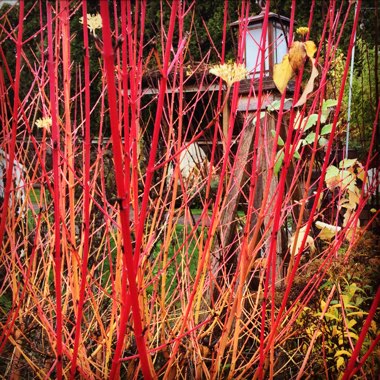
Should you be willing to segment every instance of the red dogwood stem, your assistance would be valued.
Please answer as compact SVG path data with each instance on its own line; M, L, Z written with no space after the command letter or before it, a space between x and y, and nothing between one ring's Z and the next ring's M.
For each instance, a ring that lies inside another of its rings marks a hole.
M56 352L57 362L56 367L57 375L57 379L60 380L62 377L62 315L61 264L60 227L60 221L61 219L60 212L60 135L58 121L58 112L56 92L57 88L55 64L53 48L54 44L53 39L52 16L52 6L48 1L47 6L47 18L48 40L48 66L50 90L50 108L52 123L51 133L52 139L53 176L54 180L54 192L53 197L55 218L54 219L54 239L55 255L54 259L56 303Z
M376 295L373 301L365 322L358 339L353 352L349 360L345 371L342 380L346 380L350 379L353 374L354 370L355 364L360 353L361 348L369 328L377 310L380 300L380 287L378 287Z
M7 180L5 185L4 192L3 206L1 215L0 226L0 244L2 244L4 234L10 196L11 186L13 178L12 174L15 156L15 148L17 132L17 124L20 101L19 97L21 65L22 47L24 12L24 3L22 0L19 5L19 14L18 31L16 49L16 65L15 70L14 93L14 100L12 116L12 121L11 138L9 144L9 154L8 165L6 175Z
M138 299L138 292L136 280L136 272L133 261L132 247L130 235L129 216L129 184L125 182L124 172L130 170L129 167L125 167L119 128L119 120L117 108L117 100L114 73L114 51L112 43L108 2L102 1L100 3L102 20L103 48L104 65L105 67L108 90L108 94L110 121L115 170L115 178L120 211L121 230L123 241L123 249L122 294L123 298L122 317L122 321L126 320L126 310L125 304L127 300L126 288L128 279L129 291L129 296L131 304L133 317L135 338L140 357L141 369L145 378L150 380L153 376L153 371L148 354L142 327L141 316ZM114 355L110 378L115 378L119 360L119 351ZM120 329L117 344L120 344L120 340L124 342L125 326L125 322Z
M83 192L84 196L83 205L83 253L81 267L81 271L82 277L78 303L77 316L75 330L75 336L73 354L71 364L71 379L75 378L77 358L81 334L81 323L83 315L83 308L85 297L87 270L89 251L90 227L90 150L91 146L90 139L90 73L89 61L90 57L88 38L87 19L87 0L84 0L82 4L83 16L83 32L85 53L84 60L84 72L85 94L85 123L84 127L85 131L84 154L84 169Z

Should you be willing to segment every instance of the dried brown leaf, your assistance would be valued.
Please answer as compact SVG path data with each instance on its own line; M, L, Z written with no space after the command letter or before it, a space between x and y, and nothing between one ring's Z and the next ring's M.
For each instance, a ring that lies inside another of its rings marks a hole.
M353 226L352 226L349 228L348 228L345 236L346 240L350 241L350 242L354 240L357 236L359 232L360 225L360 221L361 220L357 219L356 228ZM343 227L346 227L350 222L350 221L352 214L352 210L348 209L344 215L343 223Z
M359 203L360 197L360 192L359 195L357 191L354 191L348 190L349 200L349 202L355 205L355 206ZM354 187L357 189L357 186Z
M312 72L308 82L301 96L298 101L295 105L295 107L301 106L306 102L307 98L308 95L313 91L315 78L318 76L318 71L316 67L315 66L315 59L311 57L312 68Z
M289 240L290 250L291 254L293 251L295 256L299 254L300 253L299 251L301 247L302 242L304 238L306 230L306 225L302 227L301 227L299 231L297 240L295 240L295 235L291 236ZM310 252L313 253L315 252L315 246L313 238L309 235L307 235L305 244L304 249L310 248Z
M298 71L299 69L303 67L307 53L306 50L304 43L297 41L295 41L292 45L289 50L289 61L291 66L294 71Z

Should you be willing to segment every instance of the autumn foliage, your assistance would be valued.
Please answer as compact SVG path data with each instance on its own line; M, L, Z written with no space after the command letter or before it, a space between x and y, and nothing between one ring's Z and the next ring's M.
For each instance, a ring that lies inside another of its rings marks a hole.
M261 71L254 78L245 66L245 35L252 10L248 1L241 1L237 10L240 22L235 31L229 28L228 2L224 2L222 41L214 41L206 23L196 19L197 2L161 2L156 21L148 18L149 1L20 1L16 6L0 8L0 96L1 100L0 181L1 218L0 229L0 373L6 378L166 379L325 378L375 378L379 371L379 322L377 312L380 299L376 268L380 267L376 249L379 210L374 202L379 183L374 140L379 112L378 104L367 157L348 157L341 148L345 129L341 111L362 1L342 7L330 1L321 36L309 35L318 2L312 1L309 24L294 31L296 15L292 6L287 55L274 68L273 79ZM331 74L343 31L350 37L336 98L331 96ZM209 41L209 51L200 51L201 61L194 60L190 46L197 46L197 28L202 28ZM269 47L265 37L271 3L265 2L259 60L263 63ZM227 33L235 33L235 61L226 60ZM146 30L150 24L159 25L158 34L151 40Z

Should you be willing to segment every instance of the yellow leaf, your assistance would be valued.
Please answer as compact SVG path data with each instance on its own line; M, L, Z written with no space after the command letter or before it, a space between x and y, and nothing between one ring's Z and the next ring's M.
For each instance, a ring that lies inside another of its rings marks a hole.
M339 164L339 168L347 169L348 168L352 167L357 163L357 159L355 158L353 159L343 159Z
M365 171L363 167L360 167L357 174L357 178L361 180L362 181L364 181L365 173Z
M228 87L231 87L233 83L238 82L246 78L248 73L244 65L235 63L225 63L225 64L213 66L209 71L210 73L223 79L226 83Z
M320 192L318 202L317 204L317 208L315 208L319 211L321 207L323 198L323 191L321 191L321 194ZM315 192L312 194L316 194L316 192Z
M341 208L345 208L349 210L353 210L355 209L357 205L354 203L349 203L351 202L347 199L344 198L339 201L339 204Z
M354 296L357 290L359 289L356 283L354 282L349 285L348 290L349 295Z
M341 356L339 358L338 356L337 363L337 369L340 370L338 369L342 366L344 366L345 362L344 358Z
M352 304L346 304L348 305L344 305L346 309L353 309L360 310L360 308ZM349 314L346 315L349 316Z
M351 298L349 295L342 295L342 298L344 306L347 307L349 305Z
M338 186L340 181L340 177L339 176L335 176L333 177L328 178L330 179L325 179L326 184L327 188L331 190Z
M353 191L348 190L349 200L350 203L352 204L352 203L357 205L359 202L359 195L355 192L351 192Z
M336 226L325 223L324 222L316 221L315 225L316 225L317 228L321 230L319 237L320 238L323 240L325 240L330 241L341 229L341 227L340 226Z
M345 237L347 241L351 242L356 239L359 235L359 231L358 227L355 231L355 234L353 228L350 228L346 233ZM358 222L358 226L359 228L360 223L359 219Z
M358 323L357 322L355 319L351 319L347 324L348 328L351 328Z
M340 181L339 170L338 168L333 165L331 165L327 168L325 178L326 186L331 190L338 185Z
M336 316L331 313L325 313L324 317L327 318L325 317L330 318L335 320L339 320Z
M355 191L356 183L355 175L349 171L347 170L340 170L340 177L341 181L340 186L342 189L342 190L349 189L352 191Z
M299 229L298 237L296 241L295 239L295 235L291 236L289 240L290 250L291 254L293 251L295 256L299 254L300 253L299 251L301 247L302 242L304 238L306 229L306 225ZM307 235L306 240L304 247L304 251L308 247L310 248L310 252L313 253L315 252L315 246L313 238L311 236Z
M307 98L308 95L313 91L314 85L314 81L315 79L318 75L318 71L316 67L315 66L315 59L313 58L311 58L312 68L312 72L308 82L305 88L303 93L296 104L295 103L295 107L301 106L302 105L306 102Z
M331 177L335 177L339 175L339 170L336 166L332 165L331 165L327 168L326 172L326 176L325 178L327 179Z
M292 78L293 74L293 70L291 64L290 66L289 57L287 53L283 58L282 62L279 64L274 65L273 80L280 93L283 93L290 79Z
M348 209L347 209L346 213L344 215L343 223L343 227L347 226L350 220L352 212L352 210ZM359 227L360 227L360 221L358 218L357 221L356 226Z
M348 355L346 356L351 357L351 353L349 351L345 350L339 350L335 353L334 357L345 355Z
M357 226L356 230L352 225L350 229L349 227L348 229L345 236L346 240L351 242L357 236L359 232L360 223L360 219L357 219L356 228ZM343 223L343 227L347 226L350 221L353 207L351 210L348 206L347 209L347 210L345 214L344 213ZM355 206L354 209L356 206L355 204Z
M347 317L356 316L360 317L361 318L365 315L369 314L366 312L360 311L358 312L353 312L347 313ZM351 307L354 308L356 307ZM347 309L347 306L346 307Z
M343 223L343 227L347 226L348 222L350 219L352 211L349 209L348 208L345 214L344 213Z
M352 332L345 332L344 335L347 336L348 336L355 339L356 340L360 339L358 338L360 337L356 334Z
M294 71L298 71L301 67L303 67L306 56L306 49L304 43L297 41L295 41L292 45L289 50L289 62L291 66Z
M314 42L309 40L310 41L306 41L305 44L306 53L309 58L313 58L315 53L317 50L316 46Z
M300 128L301 126L301 115L299 111L298 109L295 117L294 120L294 129L296 130Z

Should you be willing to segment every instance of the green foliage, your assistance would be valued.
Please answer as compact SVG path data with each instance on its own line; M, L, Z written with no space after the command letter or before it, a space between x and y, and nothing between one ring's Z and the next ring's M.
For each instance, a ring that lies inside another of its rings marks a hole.
M295 130L302 129L303 134L317 124L319 117L321 124L326 123L333 108L337 105L337 100L333 99L327 99L322 101L322 106L320 112L320 116L318 113L314 113L305 117L301 120L299 113L293 125ZM304 146L311 145L314 143L316 136L316 132L313 131L308 133L305 137L300 139L294 151L293 156L296 159L301 159L299 149ZM284 147L285 143L282 137L278 136L277 144L280 148L276 156L274 169L274 173L277 174L281 169L284 157ZM322 127L319 134L318 141L319 146L322 147L327 144L328 140L321 136L325 136L331 133L332 129L332 125L330 122ZM267 111L270 112L278 111L280 107L280 100L276 100L267 106ZM272 137L275 137L275 131L271 130ZM291 97L290 99L285 99L285 101L292 101Z
M354 66L351 91L351 105L349 147L356 149L362 149L365 154L372 135L373 126L375 119L377 103L376 96L379 84L376 84L376 75L375 71L377 68L377 79L380 73L379 67L376 68L375 61L375 47L363 37L358 37L355 45ZM346 65L346 57L341 48L338 48L329 75L328 95L334 97L338 96L342 83L342 79L345 63ZM345 128L348 122L348 113L350 88L347 84L345 88L344 98L342 103L340 116L342 124ZM346 136L343 132L341 140L345 140ZM350 72L347 80L348 85L350 79Z
M369 45L362 39L358 38L356 42L355 59L355 66L352 87L351 120L350 125L350 143L351 147L358 147L366 148L371 138L373 125L375 119L377 103L376 97L375 64L375 47ZM349 85L346 87L344 103L348 106L349 90ZM377 69L379 79L380 73L379 66ZM343 118L347 118L346 114L342 114Z
M286 343L284 349L297 367L301 365L314 337L315 341L312 347L307 367L307 373L317 375L337 379L341 377L356 344L367 316L378 285L379 267L378 252L373 248L377 238L372 234L367 232L361 238L359 243L350 250L350 257L345 258L348 246L344 244L339 250L331 266L325 274L321 284L307 306L292 305L297 309L301 307L301 311L297 318L296 323L293 329L293 338ZM298 293L297 289L302 290L310 279L314 277L316 272L324 260L320 259L315 259L308 262L300 275L295 278L295 292L293 297L297 297ZM379 320L376 316L371 324L360 353L360 358L365 354L376 337L379 333ZM370 374L378 374L380 367L379 352L374 349L363 369L364 373L370 378ZM323 313L333 286L335 289L331 301ZM358 372L358 377L353 378L361 379L362 373Z
M278 174L281 168L283 162L284 156L284 152L282 147L281 150L278 151L276 155L274 169L274 173L277 174Z
M322 373L324 367L327 368L329 374L333 375L339 378L343 375L347 362L353 351L353 347L359 338L360 332L365 320L367 313L365 306L370 295L367 290L358 286L354 279L342 279L336 283L337 287L337 293L327 308L327 312L323 313L326 307L326 298L327 292L331 290L333 283L329 278L321 288L325 291L320 292L319 304L314 307L305 307L297 321L300 328L304 333L302 345L305 355L306 353L305 348L308 347L313 337L317 336L312 352L314 366L317 373ZM363 353L367 350L373 340L379 332L375 321L373 321L370 331L364 343Z
M203 1L201 2L194 2L192 9L184 18L183 31L189 34L189 42L188 46L189 52L189 57L191 61L199 61L204 57L207 52L210 52L210 62L220 62L220 54L222 50L222 42L224 18L224 2L220 1ZM146 40L151 41L155 44L159 52L162 52L162 47L160 42L156 37L160 35L161 23L166 26L168 25L170 16L170 6L165 4L162 10L162 20L161 17L160 2L155 1L148 4L146 17L147 21L145 29ZM226 36L226 60L231 59L235 59L234 42L234 35L235 31L230 28L229 23L237 20L240 14L240 10L241 2L237 0L228 1L228 14ZM178 30L174 35L175 44L178 44ZM251 10L255 2L251 0Z

